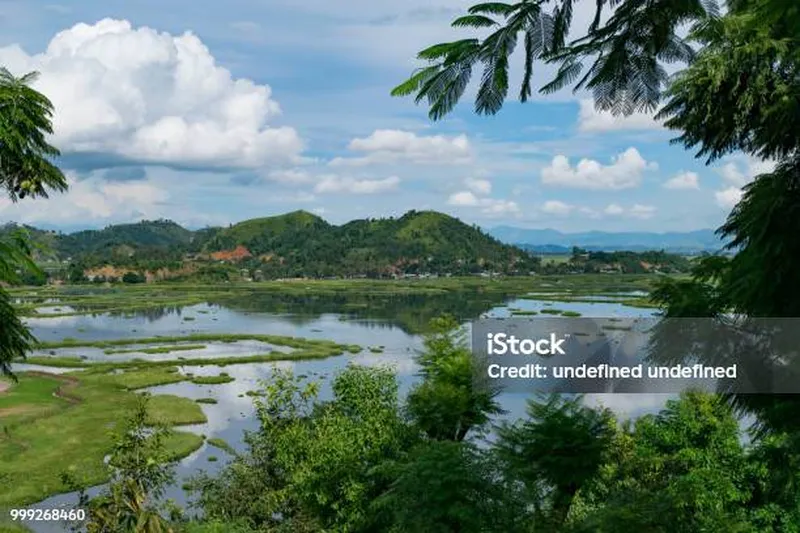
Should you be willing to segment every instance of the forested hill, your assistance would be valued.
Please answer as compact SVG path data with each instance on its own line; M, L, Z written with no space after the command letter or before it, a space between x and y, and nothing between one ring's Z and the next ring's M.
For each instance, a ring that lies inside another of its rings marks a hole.
M316 275L403 273L464 273L482 271L517 272L526 273L535 268L538 260L520 248L502 243L478 229L447 215L431 211L411 211L398 218L368 219L355 220L340 226L332 225L315 215L302 210L279 216L248 220L219 231L203 248L208 252L220 252L242 246L253 256L259 258L267 271L284 271L285 275L296 273Z
M411 211L398 218L354 220L338 227L307 211L295 211L284 215L246 220L226 228L209 228L193 231L167 220L161 220L109 226L101 230L90 230L67 234L48 232L26 227L33 241L50 250L41 257L79 263L87 268L107 264L118 266L153 268L160 262L174 264L188 261L240 263L243 267L261 270L264 276L321 276L420 273L465 273L488 271L529 273L539 262L531 254L515 246L504 244L475 227L447 215L431 211ZM8 225L0 229L0 234L14 228Z

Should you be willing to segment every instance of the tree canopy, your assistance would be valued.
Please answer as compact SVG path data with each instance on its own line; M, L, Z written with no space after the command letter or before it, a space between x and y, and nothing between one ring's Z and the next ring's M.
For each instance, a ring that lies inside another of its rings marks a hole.
M33 72L17 78L5 68L0 68L0 188L5 190L12 202L34 197L48 197L48 190L63 191L68 187L64 174L52 163L52 158L59 155L59 151L47 141L47 136L53 133L52 121L53 107L48 98L29 86L39 75ZM11 374L10 364L13 360L24 356L31 346L34 339L13 308L7 294L0 287L0 374ZM18 282L21 271L38 271L37 267L30 259L30 252L24 232L0 237L0 284Z

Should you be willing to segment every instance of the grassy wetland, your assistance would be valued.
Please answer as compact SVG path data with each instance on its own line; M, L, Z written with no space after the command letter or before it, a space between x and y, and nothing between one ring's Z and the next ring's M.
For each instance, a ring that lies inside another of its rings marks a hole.
M15 367L19 382L0 381L0 509L18 505L52 505L67 488L61 483L61 472L74 472L87 487L103 483L109 476L104 460L113 445L113 432L135 403L137 393L152 393L151 420L174 427L168 445L171 456L195 467L216 468L243 447L241 434L254 420L252 399L260 394L259 382L274 364L293 365L299 371L325 378L350 363L395 365L409 384L415 372L408 364L430 319L447 312L464 321L482 316L603 316L650 313L647 295L657 277L653 275L574 275L512 278L448 278L387 281L284 281L218 284L160 284L15 288L10 293L40 342L34 351Z

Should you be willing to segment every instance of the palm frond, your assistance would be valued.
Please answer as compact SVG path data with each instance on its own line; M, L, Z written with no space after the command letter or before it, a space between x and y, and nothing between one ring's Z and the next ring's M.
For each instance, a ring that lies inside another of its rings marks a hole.
M498 2L491 2L487 3L476 4L467 10L471 14L481 14L506 15L514 11L516 5Z
M451 23L451 27L464 27L482 28L500 25L498 22L484 15L467 15L458 18Z
M563 47L573 18L573 4L574 0L563 0L560 6L555 8L553 15L554 26L553 37L553 49L559 49Z
M406 96L411 94L418 90L420 86L428 80L441 69L441 65L434 65L420 69L419 69L407 80L394 88L391 92L391 96Z
M550 82L544 85L539 91L543 94L551 94L560 90L569 85L573 84L582 70L583 66L580 62L572 60L572 61L563 63L560 68L555 78Z

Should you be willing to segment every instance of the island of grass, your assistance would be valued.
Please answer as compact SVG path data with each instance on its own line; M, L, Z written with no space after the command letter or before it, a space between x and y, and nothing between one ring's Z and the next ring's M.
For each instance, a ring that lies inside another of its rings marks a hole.
M155 347L136 349L107 349L103 351L107 355L132 353L155 354L161 354L182 351L199 350L204 349L208 346L199 344L190 344L186 345L160 346Z
M218 438L214 437L216 438L211 438L207 440L208 444L224 451L231 455L236 455L236 452L232 446L222 438Z
M82 484L95 485L107 481L110 473L103 459L112 451L114 440L112 432L118 430L137 402L137 389L185 380L174 368L135 369L120 373L111 373L92 370L57 375L40 372L26 372L18 374L19 382L0 396L0 426L4 426L0 438L0 477L5 488L0 494L0 508L29 505L53 495L69 490L61 481L62 472L72 472ZM199 405L192 400L176 396L157 395L151 397L148 405L150 421L174 426L207 422ZM192 433L174 431L166 441L169 456L175 459L186 456L201 446L204 439Z
M236 379L225 373L220 374L215 376L197 376L192 378L191 381L192 383L205 385L222 384L231 382Z
M191 345L200 342L218 342L231 343L243 340L254 340L279 347L292 349L287 352L277 350L263 354L235 356L179 358L180 360L160 360L136 359L125 361L90 361L80 357L35 355L28 357L23 361L32 364L62 368L90 368L98 371L116 369L172 366L176 364L196 366L222 366L240 364L312 359L319 359L341 355L347 352L358 353L363 349L359 346L339 344L330 340L310 339L271 335L247 334L193 334L182 336L170 336L90 341L67 338L60 341L39 343L37 349L53 351L60 348L100 348L113 350L117 347L128 347L124 351L132 353L142 353L143 349L135 349L129 347L149 344L159 344L158 353L162 353L168 348Z
M214 398L201 398L194 400L198 403L203 404L217 404L218 400Z
M541 313L545 314L556 315L560 315L564 313L564 311L560 309L552 308L545 308L541 310Z

